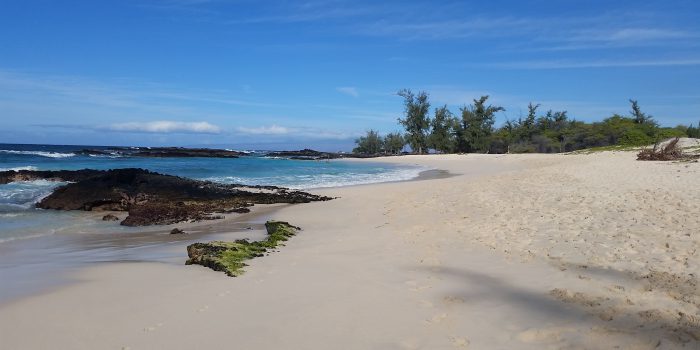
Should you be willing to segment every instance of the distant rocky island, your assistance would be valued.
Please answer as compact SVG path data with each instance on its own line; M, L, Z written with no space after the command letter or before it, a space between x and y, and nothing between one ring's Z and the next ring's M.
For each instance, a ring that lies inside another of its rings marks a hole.
M158 158L177 157L198 157L221 158L236 158L250 155L249 153L225 149L195 148L173 147L109 147L111 148L91 149L84 149L73 152L78 155L101 156L132 157L154 157ZM325 152L308 149L300 150L266 152L263 156L268 157L273 157L290 159L295 160L321 160L351 158L369 158L383 156L385 154L363 154L336 152Z
M272 186L249 186L234 184L221 184L156 173L144 169L129 168L125 169L101 170L86 169L73 171L65 170L53 171L13 170L0 172L0 184L21 181L44 180L70 182L57 188L49 195L37 203L36 207L44 209L96 211L120 211L129 213L120 223L126 226L141 226L216 219L223 218L218 214L249 211L248 207L258 204L289 203L306 203L314 201L325 201L333 198ZM105 220L115 220L114 216L106 216Z
M280 151L270 152L264 155L270 157L275 157L286 158L296 160L321 160L330 159L353 158L370 158L384 156L383 154L373 154L373 155L349 153L325 152L318 151L310 149L302 149L304 150L290 151Z
M231 150L221 149L197 148L169 147L116 147L107 149L83 149L74 153L84 155L109 156L121 156L144 157L156 157L160 158L169 157L201 157L224 158L237 158L246 153Z

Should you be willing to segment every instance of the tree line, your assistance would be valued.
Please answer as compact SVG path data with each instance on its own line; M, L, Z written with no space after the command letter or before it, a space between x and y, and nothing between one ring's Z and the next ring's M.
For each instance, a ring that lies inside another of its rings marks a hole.
M513 120L509 119L499 128L494 127L496 113L505 111L504 107L488 104L489 96L482 96L461 108L457 114L450 111L446 105L434 108L431 116L429 96L424 90L417 94L405 89L398 92L404 103L404 114L398 121L405 131L392 133L382 136L376 130L371 130L355 141L357 146L352 152L363 154L399 154L408 145L413 153L424 154L431 150L440 153L549 153L568 152L586 148L617 145L644 146L671 137L700 137L700 122L695 126L660 127L652 116L643 112L636 100L629 100L631 108L627 116L615 114L599 122L588 123L569 118L567 111L548 111L541 113L539 104L529 103L527 115Z

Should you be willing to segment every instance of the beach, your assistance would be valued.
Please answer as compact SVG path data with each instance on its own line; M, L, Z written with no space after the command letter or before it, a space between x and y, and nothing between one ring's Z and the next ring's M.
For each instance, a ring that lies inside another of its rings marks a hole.
M638 162L634 152L604 152L587 154L529 155L429 155L350 160L354 162L388 162L444 170L451 174L419 180L309 190L315 194L338 197L332 201L282 206L265 214L265 218L287 221L303 229L276 252L250 261L245 273L236 279L200 266L185 266L186 250L180 246L182 264L129 261L101 263L72 272L70 282L48 291L0 304L0 347L10 349L190 349L194 348L289 349L569 349L667 349L700 347L700 255L700 185L699 162Z

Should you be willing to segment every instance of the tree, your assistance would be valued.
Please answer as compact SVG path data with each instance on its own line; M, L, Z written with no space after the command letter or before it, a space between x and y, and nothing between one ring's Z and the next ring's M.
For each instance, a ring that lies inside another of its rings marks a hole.
M533 105L532 103L528 103L528 114L526 118L522 123L522 129L523 135L521 136L525 139L530 140L535 132L536 120L536 112L540 105L540 104Z
M366 154L377 154L383 152L384 141L378 132L371 129L365 133L367 134L355 140L357 147L353 149L353 153Z
M406 131L406 140L413 152L420 154L427 148L427 135L430 125L430 120L428 114L430 105L428 101L428 94L422 91L415 96L409 89L405 89L398 92L398 95L404 98L405 114L404 118L398 118L399 123L403 125Z
M392 154L399 154L403 149L406 143L405 139L401 133L395 132L397 133L390 133L385 136L384 141L384 148L385 152Z
M446 105L435 109L434 117L431 121L431 132L428 138L428 146L443 153L449 153L453 152L456 146L455 131L455 127L458 122L451 112L448 109Z
M700 138L700 122L698 122L698 126L697 127L693 127L693 124L690 124L686 130L686 133L688 137L696 138Z
M495 121L495 113L506 110L502 107L498 106L486 105L489 96L482 96L479 100L475 99L473 105L461 107L462 117L459 130L459 150L466 153L478 151L485 152L489 150L490 137L493 131L493 125Z
M657 125L652 116L646 114L642 112L637 100L628 99L631 104L632 109L630 112L636 124L650 124Z

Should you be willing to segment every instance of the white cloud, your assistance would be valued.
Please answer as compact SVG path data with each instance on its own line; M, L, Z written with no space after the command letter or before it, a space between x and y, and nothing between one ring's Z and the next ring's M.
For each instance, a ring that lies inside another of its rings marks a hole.
M344 94L354 97L358 97L360 95L355 87L337 87L336 90L341 93Z
M292 139L329 139L340 140L357 137L357 133L349 133L310 127L287 127L275 125L269 125L271 126L249 127L237 127L235 130L241 134L257 136L257 135L274 136Z
M206 122L188 122L166 121L155 121L151 122L131 122L111 124L105 128L112 131L131 132L156 133L190 133L213 134L217 134L221 132L220 127Z
M240 132L245 134L260 135L284 135L290 133L290 129L285 127L274 125L269 126L252 127L237 127L236 130Z

